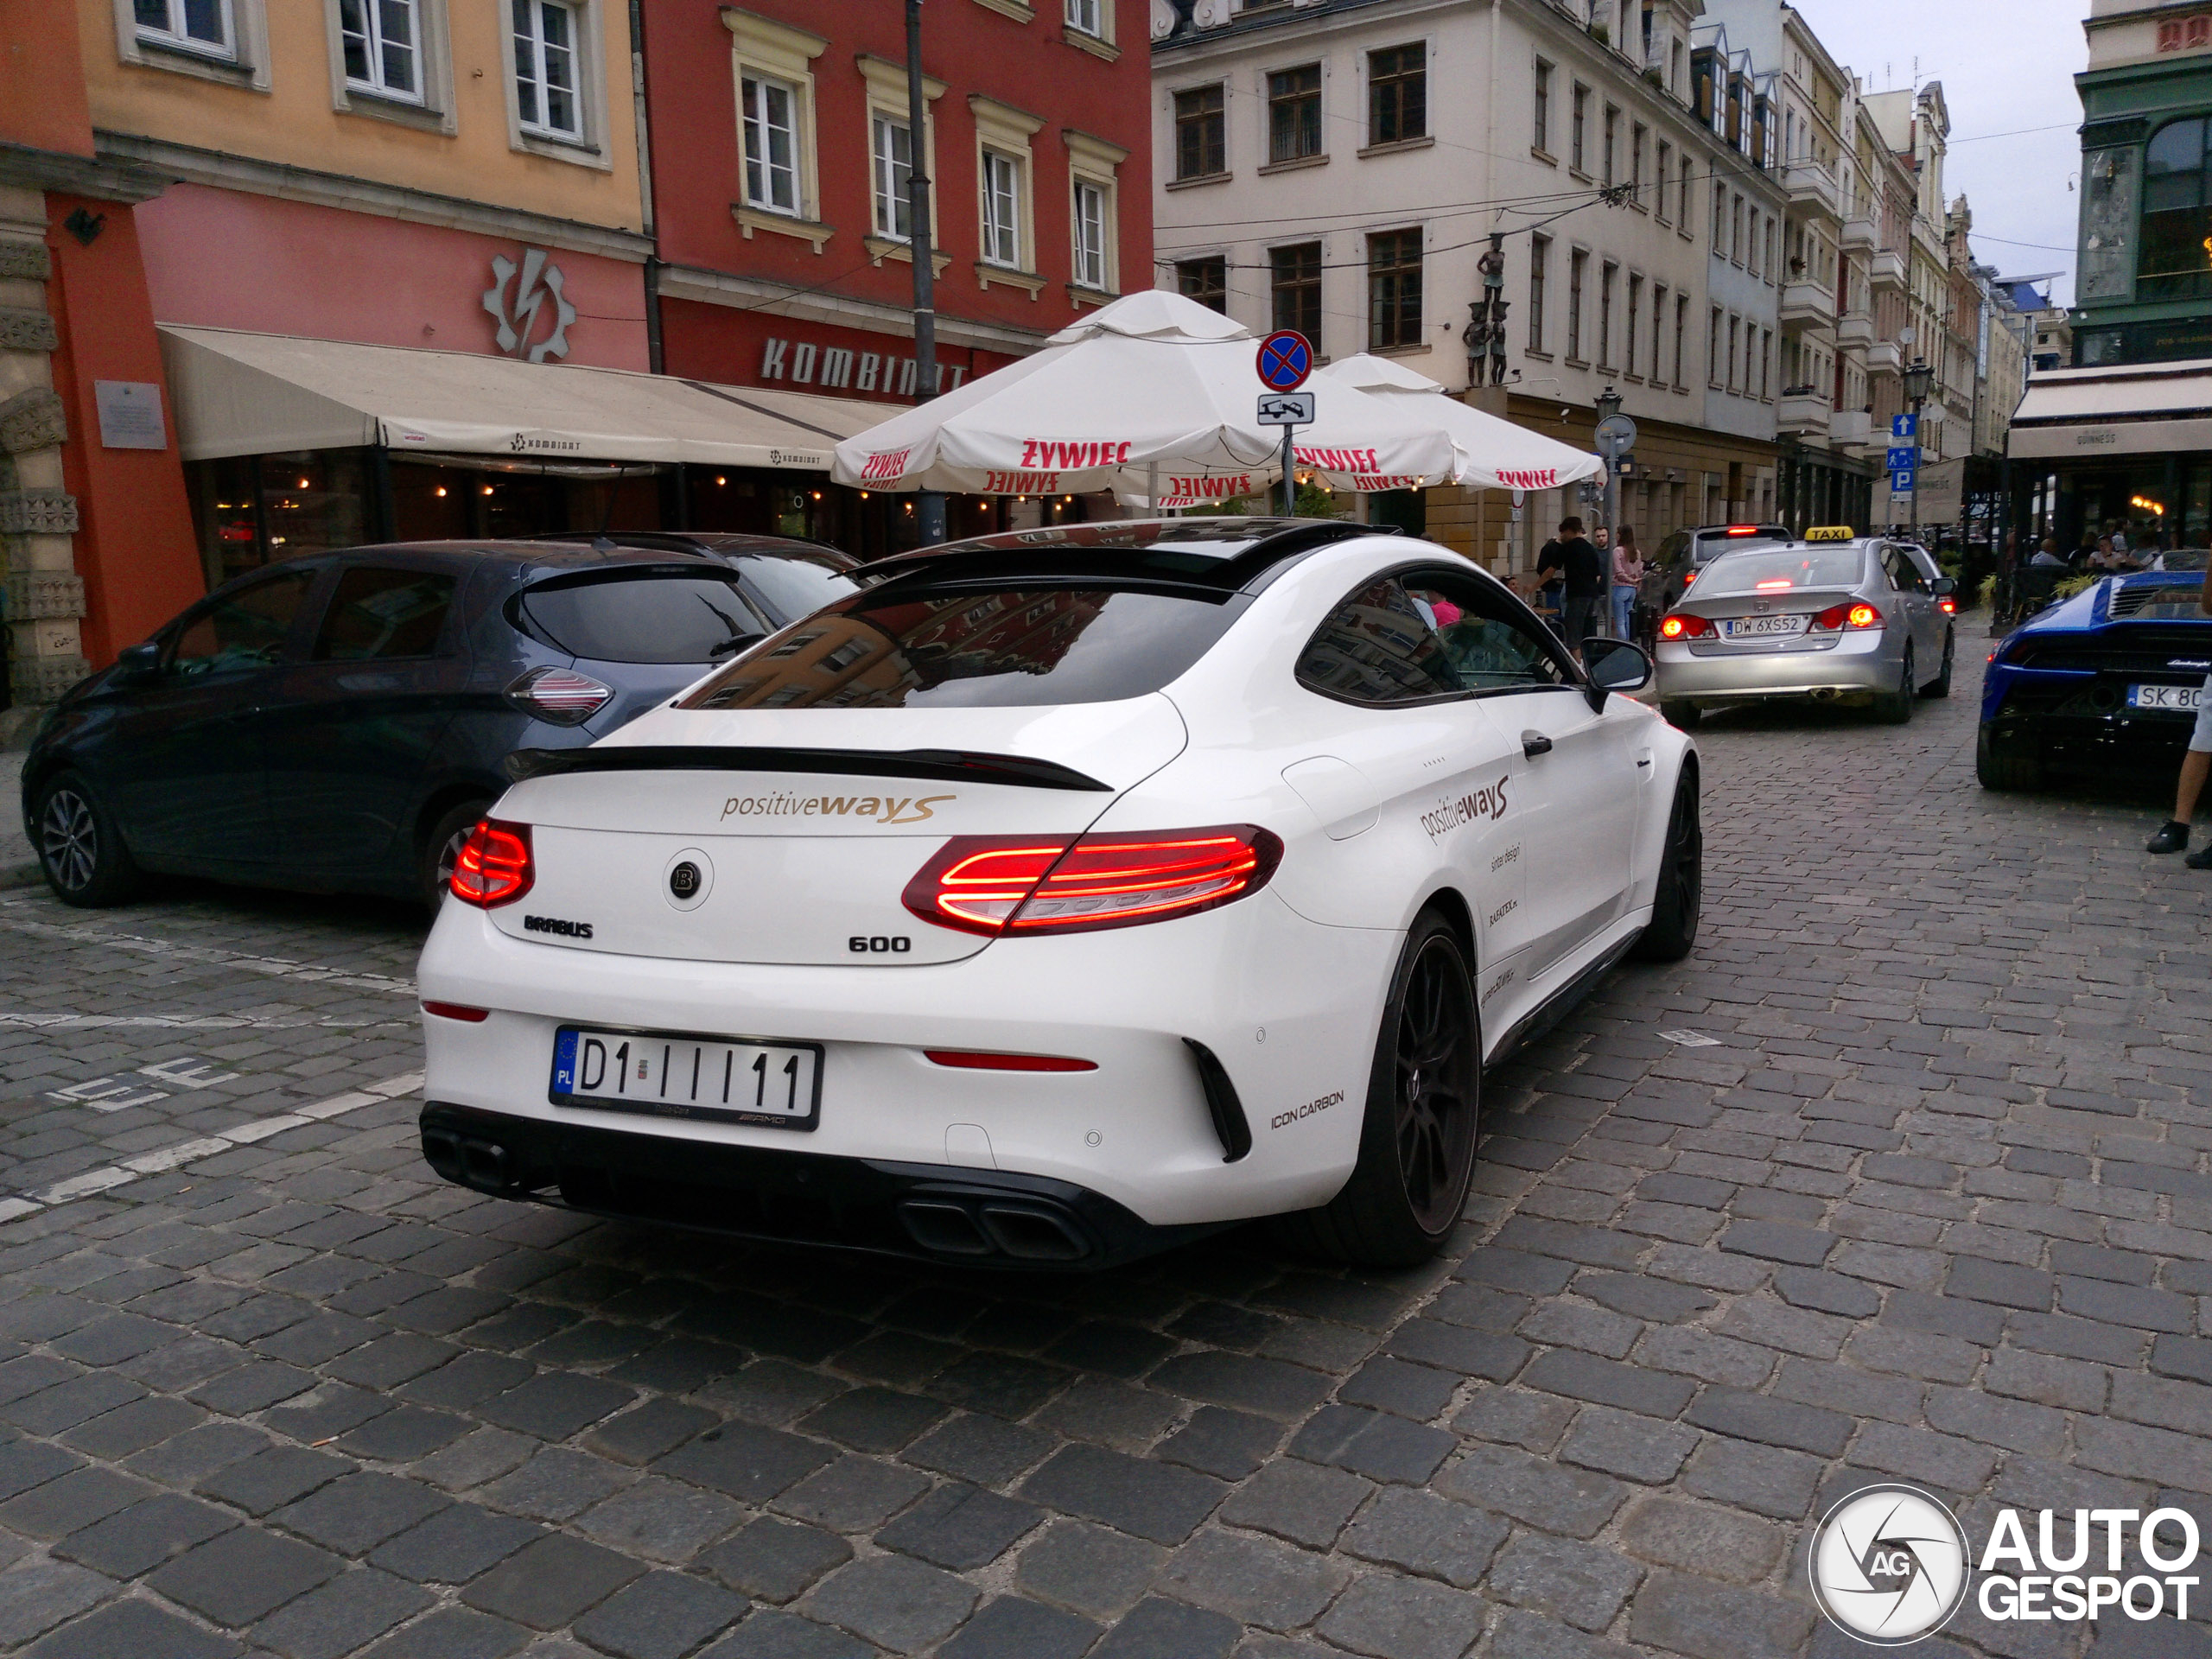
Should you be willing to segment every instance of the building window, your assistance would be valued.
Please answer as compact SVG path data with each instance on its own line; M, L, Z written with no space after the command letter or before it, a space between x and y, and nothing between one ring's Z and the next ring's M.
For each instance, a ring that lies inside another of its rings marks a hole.
M231 7L227 0L135 0L135 19L139 39L233 60L238 55Z
M1622 362L1627 372L1632 375L1637 372L1637 354L1643 281L1642 276L1631 273L1627 281Z
M1725 257L1727 224L1727 194L1725 185L1716 181L1713 191L1712 247L1715 257Z
M1566 355L1570 361L1582 361L1582 327L1584 292L1588 255L1585 251L1575 250L1571 252L1567 328Z
M1691 154L1685 150L1680 157L1679 188L1679 229L1686 235L1693 233L1692 160Z
M1322 154L1320 66L1315 64L1270 73L1267 76L1269 130L1269 162L1274 164Z
M1218 312L1226 313L1226 260L1217 256L1179 262L1175 266L1179 293Z
M1528 350L1540 353L1544 349L1545 302L1550 239L1535 234L1530 240L1528 315Z
M2212 122L2201 118L2170 123L2155 132L2145 150L2141 195L2141 228L2137 296L2145 300L2194 297L2212 292Z
M1553 66L1539 58L1534 64L1533 89L1533 147L1539 151L1549 153L1549 115L1550 91Z
M1401 143L1426 137L1426 44L1418 42L1369 53L1369 143L1374 145Z
M579 141L585 132L580 93L578 17L576 9L559 0L512 0L515 82L520 126L528 133Z
M1297 330L1312 341L1319 340L1321 327L1322 244L1316 242L1270 250L1272 327Z
M1602 369L1613 366L1613 333L1612 328L1613 299L1618 265L1609 261L1602 264L1599 300L1598 364Z
M1649 378L1655 387L1663 385L1662 351L1669 290L1665 284L1654 283L1652 290L1649 371Z
M1726 377L1727 389L1732 393L1741 391L1748 378L1747 372L1739 376L1738 353L1742 327L1740 317L1732 313L1727 320L1727 340Z
M1108 256L1109 218L1107 192L1096 183L1078 180L1073 184L1072 219L1074 280L1077 285L1103 292L1111 289Z
M1386 350L1413 346L1421 344L1421 231L1417 228L1369 235L1370 349Z
M1661 140L1656 149L1654 202L1657 221L1662 225L1669 222L1669 197L1670 144Z
M416 0L340 0L340 32L347 83L353 88L417 103L423 97Z
M1604 111L1602 128L1601 183L1609 188L1617 181L1617 147L1620 113L1618 108L1607 105Z
M1571 103L1570 166L1577 173L1586 173L1586 133L1589 92L1587 87L1578 84L1573 87Z
M745 198L748 206L796 216L800 211L796 90L789 85L763 77L744 76L741 81L742 111L741 131Z
M1101 0L1065 0L1064 20L1066 27L1096 39L1103 39L1103 22Z
M912 174L912 147L909 124L878 112L871 120L871 148L874 233L883 238L905 242L912 239L910 185Z
M1722 353L1723 312L1721 308L1715 306L1711 308L1708 359L1708 385L1717 388L1724 384L1725 365Z
M1756 207L1747 207L1746 213L1747 234L1745 253L1745 264L1748 273L1755 276L1759 274L1760 231L1760 215Z
M1175 93L1176 178L1185 180L1217 175L1226 173L1224 88L1218 84Z
M1739 193L1732 193L1729 230L1730 235L1729 254L1732 262L1739 265L1744 263L1745 238L1745 201Z
M1687 320L1689 302L1688 296L1677 296L1675 304L1673 344L1673 382L1678 391L1688 389L1684 376Z
M1021 267L1021 164L1014 157L988 149L982 154L980 175L982 193L981 254L986 262L1010 268Z
M1644 161L1649 134L1646 125L1639 123L1632 126L1630 155L1630 182L1635 193L1635 206L1643 206L1642 191L1644 171Z

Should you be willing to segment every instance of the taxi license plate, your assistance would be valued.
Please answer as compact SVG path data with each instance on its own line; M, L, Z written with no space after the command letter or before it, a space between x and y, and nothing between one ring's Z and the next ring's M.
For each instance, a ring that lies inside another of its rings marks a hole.
M2143 684L2133 684L2128 688L2127 702L2132 709L2196 713L2203 695L2202 687Z
M1805 618L1796 615L1756 616L1728 620L1722 624L1724 637L1734 639L1794 635L1803 631Z
M550 1103L663 1116L811 1130L818 1126L822 1047L815 1044L758 1040L729 1040L663 1033L629 1032L563 1026L556 1031L549 1097Z

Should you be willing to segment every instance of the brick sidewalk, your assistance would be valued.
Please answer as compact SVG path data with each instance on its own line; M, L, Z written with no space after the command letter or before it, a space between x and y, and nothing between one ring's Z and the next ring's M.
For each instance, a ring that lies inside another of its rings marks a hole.
M1718 1659L1864 1651L1820 1621L1803 1585L1808 1523L1854 1484L1904 1477L1946 1496L1979 1540L1997 1507L2190 1508L2212 1532L2212 1172L2211 880L2137 850L2157 810L1982 795L1973 782L1971 650L1958 696L1898 731L1846 713L1736 715L1707 727L1707 928L1689 963L1618 973L1570 1023L1491 1080L1485 1160L1462 1243L1432 1269L1401 1276L1317 1273L1242 1235L1093 1279L997 1278L728 1244L484 1199L431 1179L413 1144L414 1099L376 1095L419 1065L406 981L417 933L404 912L196 890L91 917L29 893L0 894L0 1192L36 1205L0 1230L0 1649L67 1659L764 1656L1285 1659L1348 1651L1397 1659L1586 1659L1644 1651ZM1993 1624L1969 1612L1920 1653L2077 1654L2084 1627ZM2101 1659L2212 1653L2200 1627L2107 1618Z

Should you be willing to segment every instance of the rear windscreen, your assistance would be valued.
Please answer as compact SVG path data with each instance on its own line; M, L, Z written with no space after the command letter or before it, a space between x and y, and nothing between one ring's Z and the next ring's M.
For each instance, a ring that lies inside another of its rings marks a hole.
M1188 669L1220 637L1242 607L1209 596L1043 583L1020 587L902 591L896 586L865 591L784 631L747 652L683 701L687 709L739 709L1044 706L1120 700L1156 691Z
M1863 578L1866 556L1860 547L1737 551L1713 562L1698 578L1694 594L1701 600L1719 594L1746 594L1807 588L1839 588L1857 587Z
M784 620L799 619L855 591L858 585L842 572L853 562L829 555L820 558L746 555L728 560L753 586L761 597Z
M562 581L531 588L516 602L529 631L574 657L613 663L704 664L728 657L734 649L766 632L766 623L742 600L734 577L684 572L595 575L588 579Z
M1699 563L1703 563L1732 552L1749 548L1789 543L1792 538L1787 531L1777 528L1737 535L1702 536L1697 539L1694 556Z

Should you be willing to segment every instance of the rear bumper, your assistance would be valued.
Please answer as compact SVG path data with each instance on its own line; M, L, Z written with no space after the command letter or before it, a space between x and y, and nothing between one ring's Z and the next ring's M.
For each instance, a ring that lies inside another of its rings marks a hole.
M2170 773L2185 751L2195 723L2194 715L2084 708L2059 710L2005 705L1981 727L1993 753L2002 759L2034 760L2053 772L2075 772L2140 769Z
M1832 645L1817 648L1799 647L1701 655L1684 642L1661 643L1656 655L1656 686L1659 698L1718 703L1735 700L1789 696L1876 694L1894 691L1902 666L1902 645L1887 634L1867 632L1845 635Z
M1155 1228L1103 1195L1069 1182L990 1170L914 1164L742 1146L709 1146L430 1103L420 1115L423 1156L443 1178L478 1191L614 1217L678 1226L727 1236L830 1247L973 1266L1052 1270L1103 1268L1217 1230L1218 1224Z

